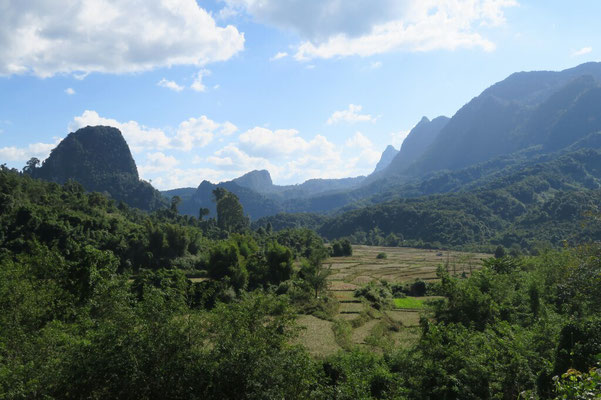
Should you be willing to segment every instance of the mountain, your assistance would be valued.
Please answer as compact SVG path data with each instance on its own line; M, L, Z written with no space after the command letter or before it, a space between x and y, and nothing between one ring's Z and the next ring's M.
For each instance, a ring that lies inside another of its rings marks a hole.
M601 107L599 100L601 93L601 63L588 63L575 68L559 72L524 72L513 75L487 89L460 109L445 125L425 152L409 166L392 164L386 169L387 175L396 174L419 176L435 170L455 170L499 156L509 154L539 145L539 153L552 152L568 146L589 134L601 130Z
M270 175L267 170L254 170L232 181L242 187L253 190L259 193L263 193L271 191L273 187L273 183Z
M284 212L294 212L308 210L312 212L325 212L346 204L350 201L343 194L357 187L365 180L363 176L351 178L333 179L310 179L301 184L293 185L274 185L267 170L254 170L236 179L215 184L204 180L196 189L190 188L182 188L161 192L166 199L176 195L182 199L179 208L180 212L188 215L197 216L200 208L208 208L213 216L215 215L215 205L212 192L216 187L222 187L237 195L246 213L253 219Z
M239 178L218 184L238 195L244 207L254 219L282 212L330 214L344 212L400 199L447 193L455 193L479 188L504 174L515 173L536 163L550 162L566 154L581 149L601 149L601 63L590 63L559 72L541 71L516 73L488 88L457 111L452 118L441 116L430 120L425 117L413 128L388 166L382 167L395 149L387 149L375 171L370 176L344 179L313 179L298 185L274 185L268 171L253 171ZM189 196L196 199L186 212L196 216L200 204L209 208L213 207L210 190L198 193Z
M403 239L409 245L435 244L435 247L498 244L529 248L542 241L558 246L564 240L575 243L601 239L601 228L593 220L601 205L601 150L583 149L545 162L534 163L526 167L507 170L475 187L454 193L399 199L356 209L328 218L322 222L319 232L327 238L332 239L351 236L355 242L381 244L370 240L370 236L378 235L383 242L388 235ZM280 226L277 216L267 220L274 226ZM304 216L301 221L315 222ZM258 221L256 226L261 226L263 221Z
M214 200L213 191L218 187L222 187L233 193L239 198L240 202L243 206L245 214L254 219L276 214L285 211L279 202L269 198L260 193L246 187L242 186L234 180L215 184L205 180L196 188L192 194L186 193L186 197L182 197L182 201L179 206L180 213L195 216L199 216L199 208L208 208L210 212L209 217L216 217L216 204Z
M146 210L152 210L165 205L160 193L148 183L139 179L138 171L130 150L120 131L116 128L105 126L88 126L69 134L52 152L39 168L33 168L30 172L33 177L63 184L69 180L73 180L79 183L88 191L106 192L117 201L123 201L131 206Z
M391 162L389 168L387 169L389 173L395 171L402 171L423 155L449 121L449 117L440 116L430 121L425 115L420 122L413 128L403 142L400 151Z
M399 152L399 151L395 149L392 145L388 145L382 155L380 159L375 168L374 173L382 170L386 168L391 162Z

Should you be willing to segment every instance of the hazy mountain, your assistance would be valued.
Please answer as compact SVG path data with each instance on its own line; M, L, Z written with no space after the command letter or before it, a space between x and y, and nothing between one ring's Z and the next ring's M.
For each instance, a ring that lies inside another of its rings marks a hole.
M560 72L525 72L512 75L505 80L490 87L459 110L440 132L424 154L411 165L393 172L416 176L431 171L462 168L494 157L519 151L531 146L540 146L540 153L555 151L568 146L589 134L601 130L601 106L600 101L601 63L590 63ZM389 171L395 169L391 163Z
M91 191L105 192L111 195L114 199L123 201L131 206L146 210L151 210L159 207L164 204L160 193L148 183L140 180L135 162L129 148L120 131L115 128L104 126L88 126L70 134L55 148L41 166L31 171L32 176L62 184L70 180L78 181L86 190Z
M482 186L491 179L497 179L503 174L514 173L536 162L548 162L570 151L589 148L599 148L601 144L601 76L601 63L590 63L560 72L523 72L514 74L487 89L464 106L450 119L442 116L431 120L425 117L412 129L397 153L391 146L384 153L376 171L367 178L327 179L314 179L298 185L274 186L268 171L253 171L237 179L219 184L237 194L253 219L281 212L305 212L330 213L339 210L349 210L394 199L469 190ZM199 206L213 208L209 185L217 186L206 182L204 191L197 190L190 197L192 206L185 211L196 216ZM381 167L396 153L387 167ZM188 196L192 191L181 191Z
M269 171L263 170L255 170L233 180L214 184L204 180L197 189L189 188L174 189L162 192L165 197L170 198L177 195L183 199L179 207L180 212L190 215L197 216L200 208L209 208L213 217L215 212L215 204L213 200L212 191L218 187L223 187L238 196L247 214L253 219L275 214L279 212L294 212L301 211L322 212L331 210L349 202L344 193L359 186L365 177L334 179L311 179L301 184L293 185L273 185Z
M385 150L382 154L380 159L375 168L374 173L382 170L386 168L391 162L399 152L399 151L395 149L392 145L388 145Z
M251 189L241 186L236 181L231 181L214 184L205 180L198 187L191 196L182 197L182 201L179 206L179 211L184 214L198 216L200 208L208 208L210 211L209 217L216 217L216 205L212 191L218 187L222 187L237 195L244 209L245 214L254 219L269 215L273 215L284 211L281 204Z
M403 142L400 151L392 161L387 169L387 174L390 175L402 171L416 160L423 155L449 121L449 118L442 115L430 121L425 115L420 122L413 128Z

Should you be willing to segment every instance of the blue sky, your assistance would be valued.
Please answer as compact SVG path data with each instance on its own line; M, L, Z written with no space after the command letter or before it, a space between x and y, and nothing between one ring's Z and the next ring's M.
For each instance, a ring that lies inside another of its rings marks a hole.
M141 176L161 189L198 185L203 180L229 180L253 169L269 169L276 184L298 183L314 177L333 178L370 174L387 144L399 148L406 133L424 116L451 115L485 88L518 70L558 70L601 59L599 46L601 5L599 1L515 0L143 0L66 0L57 8L55 0L0 0L0 113L0 162L20 169L32 155L43 159L66 134L85 125L106 124L121 129L133 152Z

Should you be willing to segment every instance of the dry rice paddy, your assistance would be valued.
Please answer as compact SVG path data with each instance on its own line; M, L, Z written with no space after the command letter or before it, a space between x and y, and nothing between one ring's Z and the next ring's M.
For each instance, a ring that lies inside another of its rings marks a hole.
M372 281L385 280L396 283L411 282L418 278L427 281L436 281L436 270L441 265L445 266L450 273L456 275L469 275L481 266L481 260L491 256L487 254L405 248L397 248L366 246L353 246L353 256L349 257L331 258L325 262L325 266L330 269L328 288L329 293L340 302L339 312L332 321L321 320L313 316L299 316L298 323L302 328L299 340L313 355L324 357L340 350L341 338L337 338L333 331L347 333L345 340L353 345L380 351L386 346L405 347L416 343L420 334L419 321L422 316L428 317L427 297L414 301L399 302L399 305L419 303L423 306L416 309L407 307L378 311L372 308L366 303L354 297L354 290ZM344 323L348 332L333 327ZM385 253L387 258L381 259L375 258L380 253Z

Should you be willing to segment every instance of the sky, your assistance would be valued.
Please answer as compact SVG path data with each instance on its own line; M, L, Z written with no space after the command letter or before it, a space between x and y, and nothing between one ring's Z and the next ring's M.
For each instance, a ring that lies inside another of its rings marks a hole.
M202 180L217 182L231 179L255 169L268 169L275 184L296 184L312 178L338 178L370 174L389 143L399 149L405 136L422 117L452 116L458 109L489 86L518 71L566 69L589 61L601 61L600 1L592 0L291 0L0 0L0 164L21 169L32 156L44 160L65 135L87 125L109 125L119 128L130 146L141 177L161 190L198 186Z

